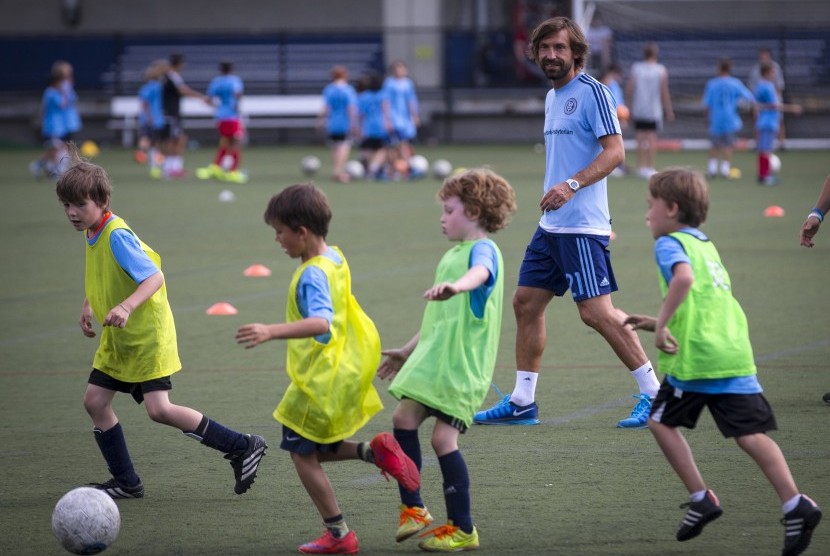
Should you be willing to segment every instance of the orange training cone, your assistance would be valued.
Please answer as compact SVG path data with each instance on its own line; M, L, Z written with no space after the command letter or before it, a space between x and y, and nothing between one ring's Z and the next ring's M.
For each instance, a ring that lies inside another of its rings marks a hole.
M266 277L271 275L271 271L263 265L259 264L254 264L245 269L244 275L250 277Z
M782 217L785 215L785 211L782 207L775 205L771 205L764 210L764 217Z
M206 310L206 314L211 315L234 315L238 313L238 311L235 307L230 304L226 302L218 302L211 306Z

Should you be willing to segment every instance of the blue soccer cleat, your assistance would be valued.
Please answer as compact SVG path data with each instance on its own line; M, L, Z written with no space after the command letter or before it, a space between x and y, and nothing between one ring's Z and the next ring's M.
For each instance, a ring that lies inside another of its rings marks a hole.
M535 425L540 423L538 416L538 405L534 402L525 406L519 406L510 401L510 395L505 395L499 402L489 409L477 412L474 416L473 423L483 425ZM493 386L501 394L497 387Z
M647 394L631 395L639 400L629 417L621 420L617 424L617 428L639 429L647 427L647 422L651 411L653 400Z

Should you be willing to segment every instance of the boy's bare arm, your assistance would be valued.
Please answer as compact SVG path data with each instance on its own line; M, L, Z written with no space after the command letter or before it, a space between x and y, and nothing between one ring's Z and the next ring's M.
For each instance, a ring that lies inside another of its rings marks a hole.
M667 324L686 297L694 281L694 276L690 263L676 263L672 269L672 278L667 293L656 320L655 329L656 336L654 345L660 350L670 354L676 353L678 344L667 329Z
M79 320L79 324L84 335L91 338L97 336L92 326L93 313L87 298L84 298L82 309Z
M485 283L488 279L490 275L489 270L483 265L476 265L471 268L460 278L454 282L443 282L435 285L429 289L424 293L424 297L429 300L446 300L459 293L473 290Z
M244 344L247 350L267 341L277 339L307 338L323 334L329 331L329 324L326 319L318 317L308 317L295 322L273 324L251 323L238 328L235 338L238 344Z
M390 378L394 377L414 350L418 343L420 338L420 332L411 338L401 349L382 350L382 355L388 356L379 366L377 372L378 377L382 379Z

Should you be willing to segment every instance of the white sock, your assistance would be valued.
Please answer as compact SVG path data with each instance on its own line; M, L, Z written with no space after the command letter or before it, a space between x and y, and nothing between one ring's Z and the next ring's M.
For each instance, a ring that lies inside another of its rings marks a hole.
M721 174L724 176L729 176L731 165L729 161L722 161L721 164Z
M800 501L801 497L801 494L798 494L786 502L782 505L782 509L785 514L795 509Z
M639 388L641 394L646 394L651 398L655 398L660 386L660 384L653 369L652 363L648 360L645 364L631 372L632 377L637 381Z
M703 490L699 491L692 493L691 493L689 498L691 502L699 502L703 500L707 492L706 488Z
M535 398L535 391L538 377L538 373L528 371L516 370L516 384L509 400L518 406L526 406L534 402Z
M711 175L715 175L717 172L717 168L718 162L716 158L710 158L708 162L708 173Z

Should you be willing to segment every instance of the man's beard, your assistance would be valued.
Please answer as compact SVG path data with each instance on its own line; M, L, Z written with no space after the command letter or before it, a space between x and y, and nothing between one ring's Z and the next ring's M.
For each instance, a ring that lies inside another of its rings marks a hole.
M571 70L573 66L573 63L563 63L555 65L548 63L543 65L542 69L547 79L554 81L561 79L567 75Z

